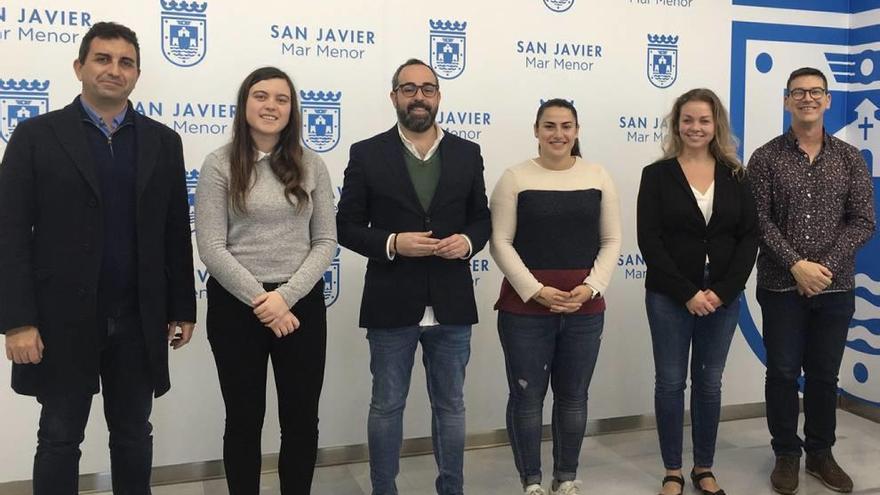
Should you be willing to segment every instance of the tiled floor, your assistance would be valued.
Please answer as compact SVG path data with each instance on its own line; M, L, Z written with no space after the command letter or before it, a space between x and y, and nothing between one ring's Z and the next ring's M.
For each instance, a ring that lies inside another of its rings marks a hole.
M588 437L584 440L580 462L581 494L657 494L662 473L655 430ZM731 495L755 495L772 494L768 480L773 461L764 418L721 423L715 461L715 471L723 488ZM880 494L880 425L842 411L838 415L838 441L834 455L855 481L855 494ZM521 494L509 447L466 451L465 464L465 492L475 495ZM360 463L348 465L319 468L316 473L312 495L364 495L370 493L368 464ZM436 471L432 455L402 459L398 487L401 495L429 495L434 493L433 486ZM220 480L155 487L153 495L227 495L225 481ZM799 495L828 494L833 493L802 471ZM263 476L261 494L279 494L277 475L271 473ZM552 460L549 442L542 447L546 473L552 472ZM686 439L685 465L688 469L689 443ZM689 486L684 493L698 493Z

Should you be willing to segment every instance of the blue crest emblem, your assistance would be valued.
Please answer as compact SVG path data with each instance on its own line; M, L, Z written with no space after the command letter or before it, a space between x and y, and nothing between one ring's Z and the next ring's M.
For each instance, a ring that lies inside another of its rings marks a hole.
M341 100L342 92L307 91L300 91L301 100L302 130L302 139L305 146L316 152L326 152L332 150L338 143L340 138Z
M0 138L7 142L18 124L27 119L48 112L48 91L49 81L28 80L6 80L0 79Z
M173 64L183 67L195 66L204 59L206 52L206 16L207 2L183 1L178 2L174 0L160 0L162 8L161 19L162 50L166 59Z
M542 0L547 8L554 12L564 12L570 9L574 5L574 0Z
M468 22L430 20L430 64L440 78L447 79L454 79L464 72L466 60L466 35L465 30Z
M674 83L677 77L678 67L678 44L679 37L671 35L656 35L648 34L647 57L647 76L650 82L655 86L659 88L668 88Z
M194 223L195 219L195 212L196 190L200 173L197 169L186 171L186 181L190 221L191 227L191 232L195 233L195 227Z
M845 385L845 392L863 399L869 399L876 405L880 405L880 395L868 394L872 387L866 385L869 380L873 380L873 390L878 390L876 384L880 379L880 236L876 235L859 251L856 263L855 288L855 313L851 321L841 373L850 373L855 382ZM833 102L845 101L845 112L836 112L830 120L826 112L825 124L827 131L857 147L861 152L873 180L875 210L880 209L880 90L869 91L831 92ZM868 82L880 81L879 74Z
M339 257L342 250L337 246L335 255L330 265L324 274L324 297L325 307L331 307L337 300L339 295L340 279L340 265L341 265Z
M825 53L825 57L837 83L848 83L869 84L873 82L880 81L880 51L877 51L868 49L856 54L842 53Z
M877 31L826 27L734 22L732 31L731 76L731 121L733 132L753 149L758 144L752 134L761 135L763 141L771 131L779 134L788 128L791 116L780 107L767 105L770 98L779 103L789 72L801 65L792 61L785 51L785 43L796 43L800 49L814 45L815 49L812 60L825 60L836 84L829 88L833 104L824 114L824 130L860 149L873 181L875 210L880 208L880 92L875 83L880 82L880 70L877 65L880 35ZM840 394L880 407L880 396L877 385L880 381L880 235L876 235L858 251L855 269L855 312L851 322L840 372ZM766 352L762 342L757 307L746 293L739 321L745 339L759 359L766 362ZM850 53L849 48L856 44L861 51ZM746 126L745 114L752 116Z

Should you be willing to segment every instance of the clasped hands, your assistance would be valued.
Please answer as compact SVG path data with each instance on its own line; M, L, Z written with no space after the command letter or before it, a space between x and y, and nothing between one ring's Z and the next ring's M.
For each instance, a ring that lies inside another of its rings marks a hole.
M300 322L297 317L293 314L282 296L276 291L270 291L259 295L252 300L253 311L257 318L279 338L283 337L292 333L300 327Z
M396 234L395 244L396 248L395 253L408 257L422 257L435 255L445 259L458 259L463 258L468 254L470 247L464 236L460 234L454 234L442 239L431 238L432 231L426 232L403 232Z
M723 301L710 289L706 289L697 292L693 297L686 302L686 307L690 314L698 316L705 316L712 313L718 308L723 305Z
M531 299L546 307L553 313L572 313L579 310L584 302L593 298L593 288L582 284L569 291L563 291L550 286L543 286Z
M809 298L819 294L832 284L833 274L828 268L821 264L809 261L804 259L797 262L789 269L797 283L797 290L800 295L805 296Z

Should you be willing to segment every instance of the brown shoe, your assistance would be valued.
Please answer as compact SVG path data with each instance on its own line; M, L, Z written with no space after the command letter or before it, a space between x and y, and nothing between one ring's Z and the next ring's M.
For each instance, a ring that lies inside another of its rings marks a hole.
M800 461L800 457L796 456L791 456L781 455L776 457L776 463L770 477L772 488L778 493L785 495L794 495L798 490Z
M839 492L848 493L853 491L853 481L842 468L838 465L830 451L821 453L807 454L805 466L807 473L817 478L829 489Z

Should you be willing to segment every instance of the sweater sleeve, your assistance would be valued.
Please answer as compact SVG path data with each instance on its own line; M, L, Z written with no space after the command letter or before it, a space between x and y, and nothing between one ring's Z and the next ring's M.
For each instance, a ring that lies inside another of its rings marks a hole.
M290 308L300 299L307 294L323 275L335 255L337 244L337 239L332 186L327 168L320 156L315 155L310 157L308 165L315 176L315 188L311 193L312 213L309 223L309 230L310 248L306 257L287 282L277 289Z
M517 202L518 190L513 172L509 168L499 180L493 191L490 202L492 229L490 247L490 253L502 272L524 303L528 301L544 286L532 274L528 269L513 246L513 240L516 234L517 220Z
M230 206L228 199L228 178L224 171L223 164L218 156L219 152L214 152L207 156L201 170L196 192L195 219L196 237L199 254L209 273L228 291L241 301L249 306L255 297L265 292L261 284L227 249L228 213Z
M606 291L615 270L621 247L622 239L620 220L620 213L618 193L612 179L605 169L600 169L603 176L602 195L599 228L599 251L594 263L593 267L584 282L602 294Z

